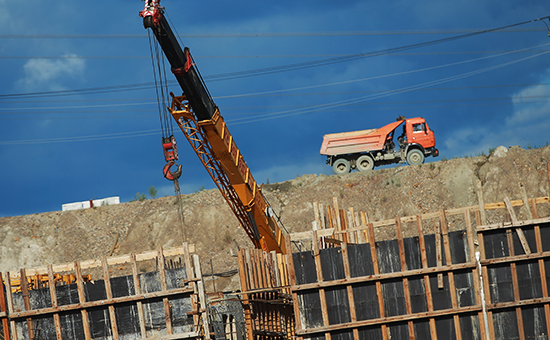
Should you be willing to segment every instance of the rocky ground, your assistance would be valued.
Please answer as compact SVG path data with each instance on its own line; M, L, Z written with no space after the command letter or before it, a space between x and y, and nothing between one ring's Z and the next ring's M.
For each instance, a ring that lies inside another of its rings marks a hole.
M222 272L237 268L236 253L237 247L252 247L251 243L217 190L206 190L190 195L145 200L83 210L63 212L59 211L40 214L0 218L0 272L53 264L152 250L177 246L186 241L194 244L202 262L203 273ZM416 166L400 166L363 173L355 172L344 175L305 175L286 182L264 185L263 192L289 232L309 231L314 219L313 202L331 205L335 196L341 207L352 207L357 211L365 211L371 221L383 220L452 208L477 205L476 180L481 180L485 203L502 201L504 197L521 199L519 183L523 183L529 197L549 196L547 165L550 161L550 147L530 150L498 147L489 155L438 161ZM217 279L217 290L235 288L238 278ZM550 215L547 207L542 209L540 216ZM493 216L494 222L498 220L501 216ZM520 211L520 218L526 218Z

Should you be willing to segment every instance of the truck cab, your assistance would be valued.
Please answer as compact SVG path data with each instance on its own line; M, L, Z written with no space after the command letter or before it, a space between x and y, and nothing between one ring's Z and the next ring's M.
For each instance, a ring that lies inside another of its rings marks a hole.
M424 118L418 117L414 118L406 119L403 128L403 134L398 139L400 148L406 153L412 148L418 148L426 156L430 156L438 157L438 151L435 147L435 136L433 131L429 127Z

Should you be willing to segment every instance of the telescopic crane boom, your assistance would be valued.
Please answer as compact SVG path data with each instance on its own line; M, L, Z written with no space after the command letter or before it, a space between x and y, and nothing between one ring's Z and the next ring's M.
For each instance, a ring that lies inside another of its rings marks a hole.
M183 96L173 97L169 111L197 154L244 229L256 247L264 250L286 253L285 233L280 227L270 206L260 190L232 137L195 64L188 48L182 49L177 39L164 16L164 8L160 7L160 0L146 0L145 8L140 13L145 29L150 28L162 49L183 92Z

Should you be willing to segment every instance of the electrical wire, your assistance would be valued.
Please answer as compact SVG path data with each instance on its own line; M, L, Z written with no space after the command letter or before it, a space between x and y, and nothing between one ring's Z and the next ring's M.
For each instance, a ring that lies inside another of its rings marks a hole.
M308 109L300 110L291 110L278 112L267 114L262 117L254 119L243 118L230 121L233 125L256 122L308 113L322 111L359 102L381 98L401 93L409 92L413 90L453 81L494 70L520 62L550 53L550 51L531 56L500 64L461 74L423 83L389 91L383 94L362 96L355 98L338 101L330 103L326 103L315 105Z
M275 59L288 58L318 58L341 57L347 57L355 54L295 54L275 55L271 55L194 55L194 58L199 59L259 59L263 58L266 59L271 58ZM140 59L150 59L150 56L0 56L0 59L12 59L16 60L25 59L46 59L51 60L56 59ZM441 55L459 55L482 54L493 54L511 52L510 50L501 50L497 51L457 51L435 52L393 53L394 56L418 56ZM534 50L529 52L533 53L543 52Z
M435 29L433 30L408 30L368 31L348 31L326 32L274 32L252 33L214 33L192 34L175 34L179 39L186 38L269 38L273 37L277 38L282 37L321 37L360 36L375 36L379 35L383 36L392 35L423 35L446 34L460 34L477 32L484 29ZM0 34L0 39L140 39L147 38L147 36L139 34L43 34ZM542 28L528 28L524 29L507 29L501 33L513 33L536 32L547 31ZM173 24L172 27L177 27Z
M154 135L158 134L160 130L158 129L153 129L151 130L134 131L128 132L107 134L76 137L65 137L42 139L25 140L11 141L0 141L0 145L25 145L34 144L57 143L91 141L114 139L126 138L133 137L140 137Z
M325 66L334 64L385 55L392 54L399 52L433 45L462 39L488 33L501 31L534 22L550 18L550 16L540 18L495 28L476 31L451 37L386 49L371 52L349 55L340 57L326 58L319 60L257 69L226 73L203 77L210 81L217 81L235 79L276 73L300 70L315 67ZM149 83L142 83L138 84L103 87L86 89L57 91L49 91L33 93L8 94L0 95L0 100L5 98L28 97L36 97L58 95L91 94L106 92L137 90L137 89L150 88L156 85ZM171 84L176 82L172 81Z

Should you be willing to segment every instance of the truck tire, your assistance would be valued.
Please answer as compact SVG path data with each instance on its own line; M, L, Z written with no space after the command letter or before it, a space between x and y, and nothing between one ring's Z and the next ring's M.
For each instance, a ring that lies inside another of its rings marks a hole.
M369 171L373 169L374 167L374 160L368 155L361 155L356 161L356 166L359 171Z
M350 162L343 158L338 158L333 164L333 172L336 174L340 174L349 173L350 171Z
M408 165L419 165L424 163L424 159L425 159L424 155L421 151L417 149L413 149L408 152L406 157Z

